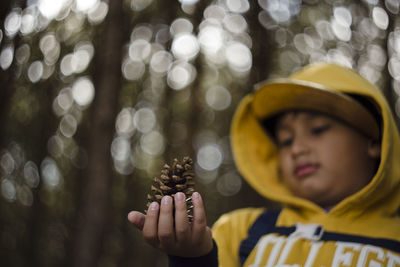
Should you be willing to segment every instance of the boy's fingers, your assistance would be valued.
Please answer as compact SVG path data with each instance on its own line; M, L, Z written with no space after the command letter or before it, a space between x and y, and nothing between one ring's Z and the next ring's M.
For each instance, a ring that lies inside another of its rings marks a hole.
M173 200L171 196L164 196L162 199L161 203L159 219L158 228L158 238L160 242L160 244L163 248L167 248L173 245L175 241L175 237L173 217Z
M203 238L205 230L207 225L205 211L201 196L198 192L194 192L192 195L192 201L194 208L193 207L193 212L194 216L192 224L192 235L194 240L200 240Z
M189 235L189 224L187 212L186 198L184 193L180 192L178 192L175 196L175 232L176 238L178 242L187 240Z
M192 200L194 207L194 216L192 226L192 241L198 244L197 252L201 255L205 255L211 251L213 246L211 230L206 224L206 218L204 206L201 197L199 193L195 192L192 196Z
M132 211L127 215L128 219L134 226L140 230L142 230L144 225L145 220L145 216L144 214L137 211Z
M144 239L149 243L154 246L158 246L158 231L159 211L159 204L156 202L152 202L148 209L145 220L142 232Z

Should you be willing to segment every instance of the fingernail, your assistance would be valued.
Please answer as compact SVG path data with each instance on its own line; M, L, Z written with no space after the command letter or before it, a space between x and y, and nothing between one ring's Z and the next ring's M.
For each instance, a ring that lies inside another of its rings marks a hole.
M158 208L158 203L156 202L152 202L149 207L150 210L157 210Z
M195 201L196 200L200 199L200 194L198 192L194 192L192 195L192 197Z
M172 203L172 198L169 196L164 196L162 200L163 204L168 205Z
M185 198L185 197L184 193L180 192L176 193L176 201L183 202Z

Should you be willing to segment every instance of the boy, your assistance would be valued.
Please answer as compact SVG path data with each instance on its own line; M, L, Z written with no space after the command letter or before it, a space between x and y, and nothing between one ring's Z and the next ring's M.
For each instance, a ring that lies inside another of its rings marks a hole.
M128 216L129 221L143 231L144 238L151 244L169 254L170 266L372 266L400 266L400 219L399 215L400 199L400 140L394 119L384 98L378 89L353 71L333 64L319 63L307 67L286 79L276 80L259 85L256 92L245 97L241 102L234 116L231 131L231 139L234 158L239 170L252 187L265 197L282 203L281 210L267 210L259 208L242 209L223 215L214 225L212 231L205 225L205 213L199 193L193 194L194 220L190 226L185 211L185 202L181 195L175 195L175 223L172 216L172 198L164 197L160 207L154 202L146 215L133 211Z

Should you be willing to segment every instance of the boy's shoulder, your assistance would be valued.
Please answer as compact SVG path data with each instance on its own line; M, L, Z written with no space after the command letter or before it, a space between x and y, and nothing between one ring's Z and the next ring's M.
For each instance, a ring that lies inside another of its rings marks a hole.
M236 266L239 262L239 251L241 242L248 237L249 230L257 219L265 210L265 208L243 208L234 210L224 214L216 221L212 228L212 236L218 246L218 254L220 262L229 263L227 266Z
M234 210L224 214L216 221L212 229L215 230L223 228L229 231L228 229L234 230L243 229L246 231L255 221L262 213L267 210L264 208L256 208L253 207L249 208L243 208Z

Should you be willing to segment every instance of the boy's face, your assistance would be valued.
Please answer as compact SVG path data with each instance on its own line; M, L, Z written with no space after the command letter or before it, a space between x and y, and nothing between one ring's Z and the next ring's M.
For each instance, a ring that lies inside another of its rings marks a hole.
M283 181L294 195L307 199L325 208L331 207L359 190L369 183L375 172L380 152L380 146L357 131L343 123L328 116L318 113L304 111L284 113L278 120L275 130L279 153L279 165Z

